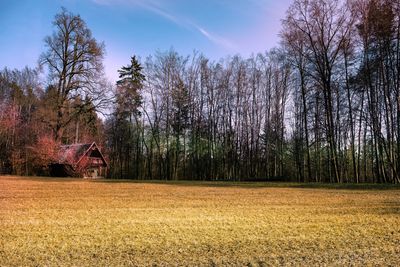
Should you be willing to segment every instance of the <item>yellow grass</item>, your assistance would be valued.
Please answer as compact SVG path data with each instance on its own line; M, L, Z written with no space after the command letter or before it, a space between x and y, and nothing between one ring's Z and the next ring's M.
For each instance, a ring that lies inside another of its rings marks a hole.
M242 265L258 266L281 265L400 265L400 191L395 189L389 190L365 190L321 189L238 186L222 186L218 184L186 183L178 184L114 182L59 179L26 179L8 176L0 178L0 266L72 266L167 265Z

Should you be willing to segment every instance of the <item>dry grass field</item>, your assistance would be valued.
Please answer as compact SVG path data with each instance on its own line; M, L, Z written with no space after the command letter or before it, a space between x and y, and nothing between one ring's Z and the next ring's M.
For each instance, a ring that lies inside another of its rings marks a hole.
M128 265L132 266L153 265L161 266L172 265L220 266L231 265L265 266L288 265L304 266L315 265L377 265L400 266L400 191L398 187L380 188L369 187L341 188L300 188L295 185L281 185L201 183L144 183L121 181L88 181L84 180L25 178L6 176L0 178L0 266L113 266Z

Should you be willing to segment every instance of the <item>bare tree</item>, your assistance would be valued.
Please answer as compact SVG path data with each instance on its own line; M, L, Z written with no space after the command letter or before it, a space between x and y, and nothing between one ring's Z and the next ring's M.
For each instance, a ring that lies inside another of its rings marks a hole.
M82 106L76 107L71 113L68 109L69 102L77 96L91 100L89 102L96 104L92 107L99 107L103 105L106 98L104 83L102 62L104 54L104 44L98 42L93 38L91 33L86 24L79 15L74 15L63 8L55 17L53 24L55 30L52 35L45 38L45 43L47 50L40 57L39 64L48 66L48 75L50 83L56 88L56 95L54 100L56 103L56 122L53 130L55 139L59 141L62 137L64 129L74 118L78 114L82 112Z

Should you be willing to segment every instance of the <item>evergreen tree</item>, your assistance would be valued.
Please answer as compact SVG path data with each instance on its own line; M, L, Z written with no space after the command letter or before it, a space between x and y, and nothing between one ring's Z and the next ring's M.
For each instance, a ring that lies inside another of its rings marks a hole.
M139 109L142 103L142 98L141 91L143 87L143 82L145 81L145 77L142 73L142 68L136 57L131 57L131 62L128 66L124 66L118 71L120 80L117 81L116 105L115 109L114 118L115 123L113 128L114 134L119 137L113 143L111 149L114 155L117 155L119 172L121 178L124 177L129 178L133 177L137 179L139 177L140 159L142 153L141 142L142 133L139 120L141 114Z
M136 57L137 56L132 56L130 65L124 66L118 71L120 80L117 81L117 104L120 112L128 117L131 115L135 116L140 115L139 108L142 102L141 90L143 87L143 82L145 81L145 77L142 73L142 68Z

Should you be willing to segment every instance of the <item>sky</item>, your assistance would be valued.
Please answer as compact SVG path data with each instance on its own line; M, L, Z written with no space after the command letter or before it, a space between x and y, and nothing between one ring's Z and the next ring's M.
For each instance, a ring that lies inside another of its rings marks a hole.
M278 45L281 20L290 4L291 0L16 0L0 0L0 70L5 67L21 69L26 66L36 67L40 55L45 49L43 39L54 31L52 24L55 14L61 11L61 7L65 7L69 11L82 17L96 39L105 44L106 52L104 63L107 77L113 82L117 79L117 70L122 66L129 65L131 55L137 55L143 60L148 56L158 51L166 51L172 48L182 55L190 55L195 49L214 61L229 55L239 54L246 58L253 53L264 52Z

